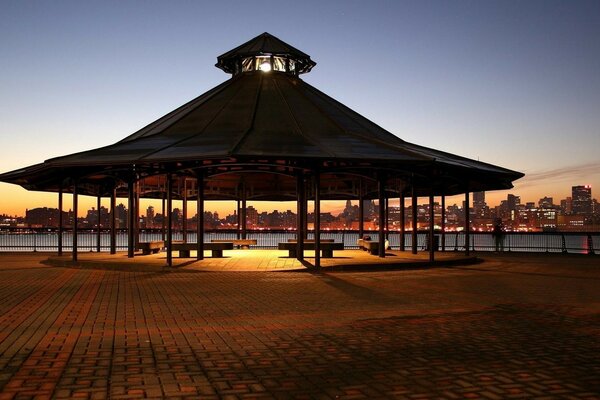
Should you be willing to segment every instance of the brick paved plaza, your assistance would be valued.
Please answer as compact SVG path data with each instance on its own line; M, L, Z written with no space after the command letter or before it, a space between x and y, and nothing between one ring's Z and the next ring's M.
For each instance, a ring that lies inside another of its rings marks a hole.
M600 257L594 256L533 255L481 255L485 262L472 265L369 272L337 272L331 273L243 271L228 272L138 271L61 267L39 264L47 255L0 255L0 398L300 398L427 398L470 399L540 398L600 399Z

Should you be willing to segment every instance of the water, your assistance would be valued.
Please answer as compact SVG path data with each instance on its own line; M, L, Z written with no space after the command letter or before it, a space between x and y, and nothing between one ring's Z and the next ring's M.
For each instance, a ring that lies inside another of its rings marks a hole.
M564 235L559 233L544 234L532 233L512 233L505 236L505 251L546 252L560 253L564 250L570 253L588 253L588 233L569 233ZM39 251L56 252L58 247L58 236L57 232L37 233L6 233L0 234L0 251ZM279 242L285 242L297 238L294 231L288 232L249 232L246 238L257 239L257 248L276 248ZM358 232L342 231L331 232L323 231L320 236L325 239L333 239L337 242L343 242L346 248L357 248L356 242L359 237ZM472 233L470 249L477 251L491 251L495 249L494 240L490 233ZM96 251L97 245L97 234L93 232L83 232L78 235L78 251ZM445 251L464 251L465 235L461 233L447 233L445 239ZM234 232L217 232L206 232L204 239L206 243L214 239L235 239L238 235ZM159 232L141 232L140 237L141 242L161 240L163 235ZM117 233L116 242L118 251L127 249L127 232ZM101 251L108 251L110 247L110 233L101 233L100 238ZM417 249L425 250L428 236L427 232L420 232L417 236ZM72 250L72 234L68 232L63 232L63 250L68 251ZM387 236L392 249L399 249L399 241L400 237L398 233L392 233ZM591 235L593 248L596 253L600 253L600 232ZM410 250L412 238L409 232L405 237L405 248ZM187 236L188 242L196 242L196 232L190 232ZM184 240L181 231L173 234L174 240ZM378 232L367 232L373 240L378 240ZM312 240L313 234L309 233L308 238Z

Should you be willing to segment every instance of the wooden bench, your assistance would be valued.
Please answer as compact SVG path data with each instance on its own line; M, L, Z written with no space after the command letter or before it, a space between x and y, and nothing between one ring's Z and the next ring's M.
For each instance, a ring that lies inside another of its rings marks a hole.
M344 250L344 244L340 242L327 241L329 242L320 242L320 247L321 253L323 258L332 258L334 250ZM297 242L294 241L290 242L282 242L278 244L278 250L288 250L290 258L295 258L297 255ZM315 241L309 242L304 242L304 250L315 250Z
M229 241L227 242L216 242L204 243L203 250L211 250L213 258L223 258L223 250L233 250L233 242ZM190 258L190 252L197 249L197 243L172 242L172 251L179 251L179 258Z
M155 254L160 252L165 245L165 242L161 240L161 241L139 242L137 245L137 249L142 251L143 256L144 255L149 255L153 253Z
M357 242L360 248L369 252L370 254L375 255L379 255L379 242L370 240L358 239ZM389 248L389 243L386 239L385 244L385 249Z
M212 242L210 243L221 243L232 242L237 248L248 249L249 249L250 245L257 245L257 240L255 239L230 239L232 240L224 239L214 239L210 241Z
M320 242L323 243L333 243L334 241L334 239L320 239ZM306 239L305 238L304 243L314 243L314 239ZM297 239L288 239L288 242L293 243L297 243Z

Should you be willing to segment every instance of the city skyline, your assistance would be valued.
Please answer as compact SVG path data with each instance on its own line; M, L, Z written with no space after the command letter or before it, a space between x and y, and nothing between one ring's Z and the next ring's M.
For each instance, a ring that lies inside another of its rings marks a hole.
M598 105L600 101L600 49L596 39L600 34L600 4L596 2L500 2L478 3L372 2L368 6L354 2L307 3L290 15L286 7L270 8L269 30L309 53L318 64L306 80L405 140L524 172L527 176L515 182L515 189L487 193L488 203L496 204L509 193L517 193L526 203L547 196L566 198L573 184L600 186L600 163L596 154L600 144ZM213 66L216 55L258 32L255 23L265 16L260 6L239 4L232 16L230 7L214 4L194 4L128 3L108 2L98 5L65 2L60 4L7 4L3 10L0 44L4 57L0 96L0 145L4 150L0 172L14 170L53 157L111 144L228 78ZM0 211L15 215L29 208L56 205L56 194L29 192L15 185L0 183ZM96 199L81 197L82 210L95 205ZM153 20L161 20L163 29L155 29ZM274 202L269 209L282 206Z
M522 202L519 196L511 194L497 206L487 205L485 192L474 192L469 212L470 228L479 231L490 231L499 223L510 231L598 231L600 224L600 206L598 200L593 198L591 185L572 186L572 196L556 201L547 195L536 202ZM225 215L205 208L203 220L206 229L240 229L240 215L246 215L246 225L251 229L296 229L297 219L296 203L286 202L293 206L287 209L264 211L248 203L245 214L238 214L239 209ZM25 217L11 218L0 214L0 227L56 228L60 225L58 209L45 207L27 210ZM345 200L343 210L336 213L321 210L321 228L334 230L359 229L359 201ZM464 229L465 223L464 201L461 205L446 203L443 224L441 201L433 202L436 229L455 231ZM99 225L105 229L112 226L112 211L101 205L99 211L93 207L85 212L85 217L78 217L78 226L96 229ZM140 209L137 218L142 229L165 229L165 216L161 207L157 210L152 204ZM195 230L198 218L196 210L187 208L187 217L182 209L177 207L172 209L172 222L175 229ZM364 229L377 229L379 222L379 204L374 200L363 200ZM386 229L398 230L401 223L401 205L389 202ZM417 223L420 229L428 229L431 209L428 202L417 203ZM122 229L127 227L128 211L124 203L117 203L114 213L115 228ZM411 199L405 199L405 228L412 229L412 213ZM63 226L72 226L74 219L73 211L62 211ZM313 222L314 215L309 206L307 220L309 224Z
M288 201L274 202L268 201L247 201L248 207L254 207L266 212L296 209L296 201ZM205 205L205 210L223 215L231 215L237 210L236 201L230 200L206 200ZM560 205L560 202L572 196L561 198L548 194L534 200L524 198L512 190L500 191L507 194L504 196L515 196L519 198L522 204L531 203L537 204L544 199L553 199L555 205ZM343 211L347 200L322 200L321 211L327 213L338 214ZM90 209L94 209L97 205L97 198L88 196L81 196L79 201L83 206L79 208L79 217L84 217ZM38 208L56 208L56 199L52 199L54 204L45 204L25 209L20 213L10 213L0 209L0 215L4 215L16 217L24 217L27 210ZM494 203L488 201L489 192L475 192L471 197L471 207L476 208L476 193L485 193L485 204L491 208L498 207L507 198L501 199ZM147 207L151 206L159 211L161 207L161 201L141 198L140 216ZM447 196L445 201L447 206L463 204L464 195ZM595 201L599 201L600 196L594 196L592 185L570 185L570 192L576 187L588 187L591 193L591 198ZM71 195L65 193L63 211L71 211ZM189 215L196 214L196 205L194 200L188 200ZM391 206L399 206L399 198L393 198L389 200ZM127 198L117 198L117 204L127 205ZM109 203L108 199L103 199L101 206L108 207ZM174 209L181 205L181 200L174 200ZM420 197L420 204L426 204L426 198ZM438 202L441 197L437 196L433 198ZM404 203L408 204L410 199L406 198ZM313 203L309 201L309 210Z

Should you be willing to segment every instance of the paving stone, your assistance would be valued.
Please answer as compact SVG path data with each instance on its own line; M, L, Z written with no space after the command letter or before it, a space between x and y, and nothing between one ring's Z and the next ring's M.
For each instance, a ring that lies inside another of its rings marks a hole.
M407 398L489 399L520 398L600 398L600 294L596 287L600 276L600 261L597 257L494 256L478 265L388 271L323 273L240 271L191 273L179 270L169 273L126 270L129 264L113 269L47 267L37 263L44 257L0 255L0 310L0 399L27 398L260 398ZM217 268L236 267L230 260Z

